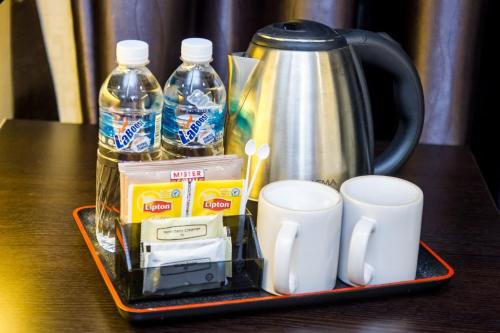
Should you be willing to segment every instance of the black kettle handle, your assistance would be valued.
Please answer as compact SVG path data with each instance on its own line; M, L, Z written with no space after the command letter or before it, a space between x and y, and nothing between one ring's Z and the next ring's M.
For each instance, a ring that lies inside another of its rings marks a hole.
M394 90L395 100L399 111L400 119L396 135L386 150L375 159L374 174L394 174L406 161L417 144L422 130L424 118L424 103L422 87L418 74L411 60L399 44L392 39L386 34L382 34L361 30L336 30L343 35L349 45L353 46L356 54L362 62L372 64L392 74L395 79Z

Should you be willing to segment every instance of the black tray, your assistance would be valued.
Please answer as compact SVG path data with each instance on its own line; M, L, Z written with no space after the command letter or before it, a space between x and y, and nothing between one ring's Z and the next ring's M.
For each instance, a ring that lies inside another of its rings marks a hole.
M361 287L351 287L338 280L335 289L326 291L285 296L278 296L272 295L262 290L234 292L211 295L197 295L160 300L126 303L117 286L114 270L114 256L99 247L95 235L95 206L84 206L74 210L73 216L120 313L124 318L133 321L138 321L154 319L163 319L188 316L195 316L238 311L258 310L296 305L314 304L356 299L363 299L376 296L386 296L424 291L441 286L454 275L454 270L450 266L422 241L420 247L417 272L417 278L413 280L386 284Z

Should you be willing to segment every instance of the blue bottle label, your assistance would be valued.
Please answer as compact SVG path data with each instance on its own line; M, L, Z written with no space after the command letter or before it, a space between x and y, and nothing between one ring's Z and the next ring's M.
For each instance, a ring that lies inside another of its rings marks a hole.
M162 124L162 136L172 141L176 141L182 145L208 145L217 142L223 138L224 126L224 107L214 103L208 95L197 89L186 98L187 102L185 106L165 99Z
M157 112L145 114L139 112L135 115L129 112L125 114L114 112L110 109L101 108L99 119L99 141L112 149L122 152L138 153L148 151L152 149L159 149L160 145L160 137L161 113Z

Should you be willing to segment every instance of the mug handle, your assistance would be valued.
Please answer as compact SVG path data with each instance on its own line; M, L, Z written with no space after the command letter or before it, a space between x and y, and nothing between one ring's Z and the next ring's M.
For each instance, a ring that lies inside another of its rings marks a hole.
M357 285L367 285L372 279L374 271L373 267L365 262L368 243L371 235L376 229L377 222L373 219L362 216L360 220L356 224L352 233L351 238L347 263L347 267L348 279L353 283Z
M290 276L290 266L292 250L296 236L298 235L299 225L294 222L284 221L280 229L276 241L274 256L274 287L277 292L284 294L289 294L294 293L297 288L298 284L295 278Z

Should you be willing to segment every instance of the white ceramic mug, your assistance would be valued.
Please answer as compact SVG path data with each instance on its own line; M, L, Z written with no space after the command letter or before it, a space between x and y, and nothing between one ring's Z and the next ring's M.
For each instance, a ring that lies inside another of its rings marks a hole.
M339 193L334 189L322 184L310 181L286 180L271 183L262 188L258 201L257 233L264 260L264 267L262 289L274 294L288 294L310 292L333 289L335 285L337 274L341 226L342 206L342 199Z
M347 284L356 285L381 284L415 279L417 266L423 203L423 193L419 187L408 181L394 177L369 175L352 178L343 183L340 190L344 203L339 268L339 278Z

